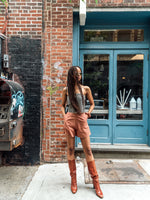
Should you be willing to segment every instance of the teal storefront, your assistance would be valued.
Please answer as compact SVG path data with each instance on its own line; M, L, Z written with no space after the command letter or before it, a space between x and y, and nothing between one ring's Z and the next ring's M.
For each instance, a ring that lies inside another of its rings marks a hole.
M87 121L90 127L91 133L90 139L92 144L129 144L150 146L149 125L149 120L150 108L149 104L150 76L149 56L150 36L150 11L138 11L104 12L87 12L86 22L85 26L79 26L79 14L74 12L73 45L73 65L79 65L83 71L83 83L91 88L95 103L95 108L92 113L92 117ZM76 141L76 147L81 142L78 138ZM88 109L88 100L85 108Z

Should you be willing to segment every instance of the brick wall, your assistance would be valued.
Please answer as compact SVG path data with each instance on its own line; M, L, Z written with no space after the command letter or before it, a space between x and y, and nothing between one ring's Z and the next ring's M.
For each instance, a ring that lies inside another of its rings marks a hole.
M141 7L139 8L144 7L149 7L150 5L150 1L148 0L98 0L98 4L95 4L95 0L87 0L87 7L93 8L96 7L101 7L105 8L105 7L107 8L112 7L110 8L121 7L129 7L131 8L134 7L132 8Z
M61 104L61 98L62 90L66 85L67 71L72 64L72 54L73 22L73 8L79 8L79 0L72 0L71 4L68 0L46 0L44 7L44 20L45 24L44 35L44 45L43 82L43 94L42 98L43 102L43 120L42 143L42 159L47 162L59 162L66 161L66 146L67 146L63 128L63 118L60 110ZM102 7L150 7L150 0L104 0L98 1L98 4L95 4L95 0L87 0L87 8ZM57 77L61 80L56 80L56 78L60 72L55 66L57 62L61 62L59 66L63 68L63 73L61 77ZM51 93L47 89L50 85L50 89L57 90Z
M5 21L5 8L4 8L4 5L0 2L0 30L1 30L4 24L4 21ZM0 32L1 32L1 31Z
M72 25L73 9L70 3L65 3L65 7L61 1L52 1L53 3L49 1L45 1L45 11L44 15L45 27L45 56L43 83L43 116L44 120L43 127L42 150L42 157L44 161L51 162L60 162L66 160L66 141L64 136L63 125L63 120L60 109L61 105L61 94L62 90L66 83L66 77L68 68L71 66L72 60L72 39L73 23ZM50 95L50 91L46 88L50 86L50 90L57 90ZM55 69L58 62L60 62L59 69Z
M37 38L41 38L42 26L42 0L8 0L9 5L8 7L9 21L8 19L7 31L8 37L14 36L15 35L20 37ZM0 10L1 8L0 15L0 30L3 25L5 12L5 8L3 4L1 2L0 4Z
M13 73L17 79L22 84L25 89L25 106L24 125L24 129L23 133L25 140L24 145L19 147L11 152L3 152L3 162L5 163L18 164L22 163L31 164L39 163L40 159L40 111L41 89L42 65L42 50L42 14L43 0L9 0L8 15L9 17L7 27L5 34L7 35L8 39L4 41L3 48L3 53L8 53L9 57L9 72ZM3 26L4 22L5 9L1 2L0 7L2 12L0 12L0 30Z

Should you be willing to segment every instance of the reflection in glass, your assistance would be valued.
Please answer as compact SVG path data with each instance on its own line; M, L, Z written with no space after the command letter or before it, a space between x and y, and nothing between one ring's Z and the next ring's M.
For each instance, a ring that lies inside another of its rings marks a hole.
M95 107L92 113L91 118L96 119L108 119L108 103L109 105L108 99L109 77L109 55L93 55L89 54L91 55L84 55L84 85L86 85L90 87L92 91L93 99L94 97ZM87 101L86 108L88 111L89 106L89 102Z
M144 41L144 30L142 29L135 29L123 30L119 29L115 30L114 29L112 30L84 30L84 41L87 42L122 42L135 42Z
M143 104L142 106L143 98L143 61L144 57L143 54L132 54L130 55L118 55L117 58L117 96L116 94L117 102L117 109L116 113L117 115L117 119L130 120L141 120L143 115L143 110L142 112Z

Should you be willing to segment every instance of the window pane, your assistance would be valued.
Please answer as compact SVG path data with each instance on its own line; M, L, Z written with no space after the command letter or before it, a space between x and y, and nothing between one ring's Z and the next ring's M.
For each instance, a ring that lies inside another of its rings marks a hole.
M142 106L143 98L143 63L144 55L142 54L133 54L129 55L118 55L117 58L117 97L116 95L117 101L117 112L116 110L117 119L130 120L140 120L142 119L143 111L142 112L143 104Z
M142 29L131 29L129 30L84 30L84 41L87 42L121 42L119 41L126 42L131 42L144 41L144 30Z
M86 85L90 87L92 91L93 99L94 97L95 107L92 113L91 118L96 119L108 119L108 103L109 105L108 99L109 77L109 55L84 55L84 85ZM89 102L87 100L86 108L88 111L90 104L89 106Z

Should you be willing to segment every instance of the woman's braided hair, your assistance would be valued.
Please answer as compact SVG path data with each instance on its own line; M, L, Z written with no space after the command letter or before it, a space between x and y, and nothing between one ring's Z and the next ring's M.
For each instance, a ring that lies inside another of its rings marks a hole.
M78 87L81 95L82 97L82 104L84 104L84 99L82 90L80 81L78 79L78 73L77 68L80 68L80 70L82 69L78 66L73 66L69 69L68 73L67 82L68 93L70 101L73 107L76 111L78 114L82 112L81 111L76 98L75 89L75 85L76 83Z

